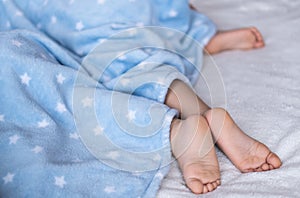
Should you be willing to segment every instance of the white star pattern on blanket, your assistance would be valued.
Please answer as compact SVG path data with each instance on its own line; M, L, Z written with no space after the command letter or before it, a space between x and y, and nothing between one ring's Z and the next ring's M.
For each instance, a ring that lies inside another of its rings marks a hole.
M97 0L97 3L101 5L105 3L105 0Z
M44 128L48 126L49 126L49 122L45 119L41 120L43 121L38 122L38 128Z
M64 104L60 102L58 102L56 107L56 111L60 113L66 112L67 110Z
M27 73L24 73L24 74L20 76L22 83L28 86L29 86L29 83L31 79L31 77L29 77Z
M75 132L74 133L70 133L69 136L72 140L73 139L77 140L81 137Z
M92 107L93 105L94 100L93 99L89 97L85 97L81 102L82 102L83 107Z
M176 17L178 14L178 12L174 10L172 10L169 12L169 16L174 17Z
M67 183L64 178L64 176L59 177L55 176L55 183L54 184L59 187L61 188L65 188L64 187Z
M81 31L84 27L83 23L81 22L83 21L80 21L76 23L76 30Z
M31 151L32 151L37 154L43 151L43 147L39 146L35 146Z
M17 47L21 47L22 45L23 44L19 41L14 39L12 41L12 45L16 46Z
M10 136L9 139L9 141L10 139L9 144L16 144L17 142L20 138L18 135L12 135L14 136Z
M121 78L120 83L124 86L128 85L130 82L130 80L126 78Z
M14 179L15 174L13 174L9 172L8 172L6 176L4 178L3 176L4 184L6 184L12 182L13 182L13 177Z
M51 23L54 24L58 21L57 20L56 16L52 16L51 19Z
M110 152L106 155L106 156L114 160L116 160L119 156L120 158L120 153L117 151L112 151Z
M157 161L161 160L161 156L158 154L156 154L153 159L153 160Z
M16 11L15 15L20 17L24 15L23 14L21 11Z
M48 0L46 0L43 2L43 6L46 6L48 4Z
M97 126L93 129L93 131L95 136L98 136L103 134L104 128L99 125Z
M116 192L115 186L107 186L104 188L104 192L108 193L108 194Z
M127 117L129 121L131 121L135 120L136 116L136 111L130 110L129 111L126 117Z
M4 122L4 120L5 116L2 114L0 114L0 121L3 122Z
M60 73L55 77L57 78L57 82L60 84L63 84L66 78Z
M158 172L155 176L156 178L163 179L164 175L160 172Z

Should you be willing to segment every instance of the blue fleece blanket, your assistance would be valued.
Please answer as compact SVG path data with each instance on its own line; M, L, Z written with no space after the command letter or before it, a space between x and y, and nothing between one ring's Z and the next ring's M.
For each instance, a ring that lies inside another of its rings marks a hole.
M163 178L168 173L168 165L172 162L169 138L170 123L177 112L163 104L170 83L175 79L181 79L187 83L194 82L199 74L202 58L202 46L206 44L215 32L215 28L209 19L190 10L187 1L166 1L150 0L146 1L124 0L51 1L43 0L28 1L18 0L1 0L0 5L0 178L0 197L154 197Z

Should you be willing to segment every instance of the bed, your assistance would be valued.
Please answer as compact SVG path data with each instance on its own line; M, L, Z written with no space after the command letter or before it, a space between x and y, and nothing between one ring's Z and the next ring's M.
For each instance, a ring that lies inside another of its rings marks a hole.
M299 57L300 41L300 15L298 11L300 7L300 2L291 0L267 1L220 0L202 1L193 0L196 8L214 20L220 30L251 26L255 26L260 29L264 37L266 44L264 48L251 51L231 51L216 55L212 57L206 56L202 75L213 77L205 81L202 77L196 85L196 90L206 101L214 106L222 106L226 107L238 124L250 135L263 142L279 155L283 161L283 165L280 169L268 172L258 173L241 174L219 150L218 153L221 169L222 185L213 192L198 196L191 193L185 186L176 163L172 164L171 170L163 182L157 197L161 198L170 197L270 197L299 197L300 172L299 171L300 157L299 153L300 149L299 143L300 129L299 119L300 115L300 61ZM221 75L214 71L214 61L218 68ZM225 92L220 81L221 76L224 83ZM216 91L212 92L208 88Z
M0 4L0 27L5 30L0 32L0 66L0 148L0 196L9 197L139 197L182 197L300 197L300 174L298 168L300 164L299 147L300 88L299 49L300 2L295 0L261 1L230 0L193 1L194 7L211 18L220 29L228 29L251 26L257 26L265 38L266 48L248 51L232 51L212 56L205 55L202 74L195 85L195 89L208 104L226 108L241 128L253 137L268 145L283 160L283 166L277 170L260 173L241 174L218 149L217 153L221 169L222 185L213 192L203 195L194 195L186 187L176 162L171 158L168 126L176 112L164 106L137 96L132 96L134 106L142 111L121 112L128 99L126 94L119 92L113 98L111 91L94 79L83 57L88 54L93 55L89 50L105 40L97 34L102 31L109 36L111 32L106 31L126 29L124 23L105 24L98 29L93 26L98 22L92 12L86 12L88 2L100 6L105 6L106 0L73 1L35 1L28 2L20 0L9 1L3 0ZM116 118L114 112L106 113L103 125L97 125L98 119L90 120L91 112L102 116L106 108L110 108L112 98L117 99L117 113L129 120L140 118L145 125L151 119L144 112L154 104L164 108L163 117L167 124L163 123L163 133L158 133L146 141L140 138L127 139L127 134L119 137L117 124L110 131L103 128L110 127ZM143 151L137 160L135 154L130 162L117 150L99 146L98 138L107 135L132 151ZM84 15L72 18L68 21L66 15L70 14L65 8L75 6L76 2ZM99 160L87 147L84 136L89 133L92 147L101 153L104 161ZM143 6L143 2L131 0L127 1L114 0L121 10L131 2ZM159 57L175 64L181 60L161 53ZM27 10L30 21L20 10L22 6L36 11ZM116 15L103 8L107 15L102 15L105 20ZM145 50L136 54L140 58L153 52ZM148 153L149 146L158 153L144 157L144 153ZM127 59L118 55L118 66ZM150 171L145 171L143 165L153 165ZM171 10L168 17L174 17L177 13ZM84 71L78 71L82 64L86 66ZM151 20L146 15L140 20ZM73 90L74 82L80 88ZM169 1L178 6L179 1ZM136 12L142 12L136 7L132 6ZM41 34L38 30L43 30L47 34ZM133 36L136 32L129 32L129 36ZM139 27L144 24L130 24ZM58 32L60 39L54 39ZM170 170L167 165L172 160ZM83 119L75 122L79 116ZM19 30L11 31L16 26ZM42 17L45 12L50 15ZM53 11L57 7L62 10ZM127 13L135 15L135 11ZM79 133L81 128L85 133ZM166 9L168 3L164 2Z

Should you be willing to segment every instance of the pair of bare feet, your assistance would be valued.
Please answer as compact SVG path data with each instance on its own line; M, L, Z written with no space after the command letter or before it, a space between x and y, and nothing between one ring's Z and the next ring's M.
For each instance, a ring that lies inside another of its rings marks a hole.
M214 142L240 171L244 173L265 171L275 169L281 167L281 162L278 156L274 153L270 151L268 147L245 134L234 122L228 113L224 109L216 108L205 112L204 116L198 115L192 115L184 120L175 119L172 124L171 134L172 142L172 150L174 155L177 159L186 184L192 192L198 194L210 192L217 188L221 183L219 166L214 146Z
M210 192L217 188L221 183L219 165L215 151L214 145L216 144L241 172L254 172L265 171L275 169L281 167L281 161L277 155L270 151L268 147L245 134L236 124L228 113L224 109L218 108L209 109L198 97L196 104L184 98L191 96L194 97L188 89L184 85L180 85L178 88L174 87L174 97L171 93L167 95L166 104L173 108L177 108L181 114L181 119L174 119L171 126L171 142L173 155L177 158L179 165L184 177L186 184L192 192L198 194ZM225 50L238 49L244 50L263 47L264 45L263 39L259 31L255 27L241 29L223 32L218 33L210 42L206 47L207 53L217 53ZM206 110L197 113L193 112L189 115L183 115L186 103L190 110L197 105L201 108Z

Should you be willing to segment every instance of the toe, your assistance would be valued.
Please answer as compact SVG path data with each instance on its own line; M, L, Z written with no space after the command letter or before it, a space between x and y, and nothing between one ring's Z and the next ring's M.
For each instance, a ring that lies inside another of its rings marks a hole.
M259 48L264 47L265 43L264 45L264 42L260 41L256 41L254 44L254 48Z
M207 186L205 184L203 188L203 193L208 193L209 192Z
M271 152L268 156L266 161L267 161L268 164L272 165L275 169L280 167L282 163L280 159L275 153Z
M254 172L259 172L263 171L262 167L259 167L255 169Z
M221 185L221 180L219 179L217 180L216 181L216 182L218 186Z
M206 185L209 192L210 192L214 190L214 186L210 183L209 183L207 184Z
M212 182L214 183L210 183L213 185L214 189L217 188L218 185L217 182Z
M265 46L264 42L262 41L256 41L253 46L255 48L260 48Z
M265 171L269 170L269 165L266 163L264 163L261 167L262 170Z
M198 194L204 193L203 192L204 186L201 181L200 181L196 179L189 179L186 183L187 185L193 193Z

